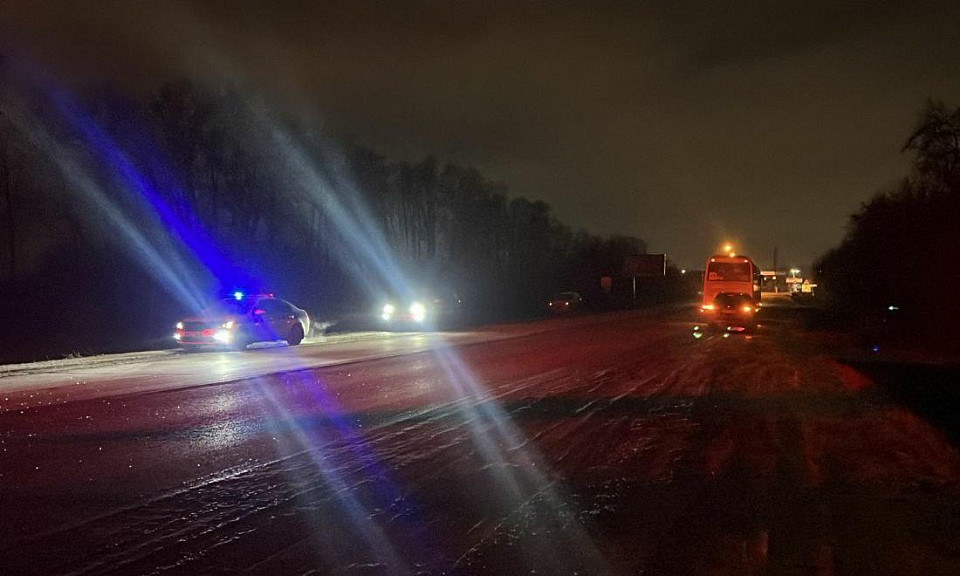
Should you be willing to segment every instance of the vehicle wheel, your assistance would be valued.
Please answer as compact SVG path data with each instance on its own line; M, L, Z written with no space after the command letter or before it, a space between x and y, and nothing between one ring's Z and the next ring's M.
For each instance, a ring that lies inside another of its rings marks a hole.
M299 345L302 341L304 337L303 328L298 324L292 328L290 334L287 339L288 344L291 346L295 346Z

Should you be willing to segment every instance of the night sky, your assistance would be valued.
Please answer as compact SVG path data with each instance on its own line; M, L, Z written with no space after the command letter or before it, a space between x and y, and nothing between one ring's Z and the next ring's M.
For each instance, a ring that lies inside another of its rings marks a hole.
M271 94L279 103L309 116L335 134L398 159L417 159L428 154L476 167L508 185L513 193L548 201L566 223L595 232L637 235L684 267L701 267L703 257L728 238L767 268L778 245L783 266L804 266L841 239L847 216L875 192L889 186L908 171L909 158L899 152L928 96L960 105L960 2L755 1L750 3L669 1L608 3L422 2L43 2L0 0L0 50L10 57L27 56L82 91L109 82L141 94L174 77L237 82Z

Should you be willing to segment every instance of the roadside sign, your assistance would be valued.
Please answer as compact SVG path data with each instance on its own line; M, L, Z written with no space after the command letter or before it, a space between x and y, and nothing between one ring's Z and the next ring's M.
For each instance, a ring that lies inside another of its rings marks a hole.
M624 276L636 278L653 278L664 277L666 272L666 258L665 254L635 254L626 257L623 266L622 272Z

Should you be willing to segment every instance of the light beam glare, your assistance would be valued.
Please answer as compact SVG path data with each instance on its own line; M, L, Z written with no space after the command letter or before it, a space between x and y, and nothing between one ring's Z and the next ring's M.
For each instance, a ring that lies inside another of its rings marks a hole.
M180 253L185 252L208 273L222 281L231 268L224 257L218 252L213 242L203 232L203 228L195 224L200 220L188 212L187 218L193 225L181 219L170 206L157 192L154 187L131 163L129 159L116 144L65 91L53 87L48 90L56 108L74 131L81 135L90 150L94 151L118 179L121 186L141 209L141 213L162 232L159 236L168 242L176 242L179 246L165 250L166 254L176 267L182 281L187 283L200 302L204 291L195 283L196 269L185 264ZM165 187L172 189L172 178L166 178ZM184 198L183 192L174 192L175 197ZM156 151L150 151L153 157L157 156ZM184 210L189 210L189 206L184 205Z
M551 562L560 562L572 550L589 559L590 564L601 573L608 572L605 562L589 536L576 519L570 520L570 508L544 473L548 468L520 431L513 426L508 417L457 355L445 345L439 345L433 352L444 374L447 383L465 403L456 403L468 428L470 439L491 469L498 471L499 481L495 487L501 498L517 511L538 499L545 506L548 518L541 518L547 525L540 527L558 536L557 540L548 544L553 552L540 557ZM264 132L270 134L278 154L294 172L302 192L315 199L326 212L339 235L347 257L367 265L378 273L382 283L408 295L412 293L406 279L397 265L380 231L359 200L359 193L343 171L332 171L333 177L324 176L310 157L280 126L261 113L257 118L266 125ZM516 468L510 465L505 449L513 452L515 461L520 460L521 466ZM370 278L357 277L358 286L370 283ZM339 197L350 198L346 207Z
M399 293L408 296L412 293L400 269L395 263L390 250L380 231L366 211L358 202L353 202L352 209L345 206L340 197L359 197L357 189L341 178L332 181L315 168L312 160L300 146L276 123L267 118L261 107L256 107L257 121L263 124L277 150L278 156L296 177L295 182L305 196L312 199L327 215L341 241L340 245L346 253L335 251L333 252L355 270L357 265L370 267L377 273L380 286L389 286ZM359 285L369 293L373 293L367 280Z
M157 249L113 202L94 178L74 157L74 152L61 144L44 129L41 122L17 107L7 105L4 113L20 133L38 150L44 153L59 170L67 183L67 187L82 198L85 206L101 214L125 240L122 245L160 285L167 287L183 306L193 309L200 309L203 305L194 287L187 285L169 263L169 258L162 255Z
M264 419L268 432L279 441L291 437L289 446L278 449L278 455L305 454L310 458L313 467L327 486L331 494L330 500L343 514L337 519L345 519L352 530L362 538L365 548L374 556L366 560L376 562L385 574L407 575L413 572L397 552L389 537L372 517L370 511L354 495L354 488L340 474L341 466L331 464L323 450L325 446L337 441L345 442L352 451L357 440L351 431L345 439L341 435L344 431L342 425L335 425L336 436L332 438L324 438L319 446L316 438L309 437L281 401L277 399L269 383L256 378L254 385L262 397L267 400L275 417ZM309 520L315 525L314 532L318 536L326 531L321 530L322 523L331 521L329 517L318 517L311 513ZM338 417L333 407L328 405L322 415L336 421ZM278 421L284 423L285 427L277 426ZM301 477L296 479L299 483L306 479ZM304 507L308 512L313 507Z
M538 556L530 565L544 570L543 562L550 563L553 573L565 572L570 568L564 564L571 550L575 550L598 574L612 573L605 560L577 519L571 518L572 510L556 486L556 482L548 477L549 466L523 433L513 425L508 414L503 411L498 400L489 395L485 386L476 380L469 368L450 347L440 346L431 351L445 372L449 385L455 388L460 397L468 399L467 403L457 403L457 407L468 426L471 439L491 467L496 470L506 496L510 498L516 511L542 501L550 515L543 519L548 525L538 527L553 534L555 539L549 544L553 552ZM513 452L521 467L506 465L510 459L506 452Z

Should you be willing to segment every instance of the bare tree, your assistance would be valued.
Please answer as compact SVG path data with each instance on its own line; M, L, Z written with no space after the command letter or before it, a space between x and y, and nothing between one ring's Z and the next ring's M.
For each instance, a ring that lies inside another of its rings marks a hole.
M2 108L0 111L0 192L4 193L8 251L8 273L11 280L15 280L16 266L16 220L14 214L13 187L9 154L8 133ZM0 72L3 72L4 56L0 53Z
M8 152L9 148L5 132L0 132L0 191L3 195L5 203L5 217L7 231L8 259L8 273L11 280L15 279L17 262L16 245L16 220L14 214L14 200L13 196L12 171Z
M960 182L960 119L960 109L950 110L941 102L930 100L926 105L917 126L906 142L902 150L911 150L916 154L915 165L921 175L932 176L948 187L956 187Z

